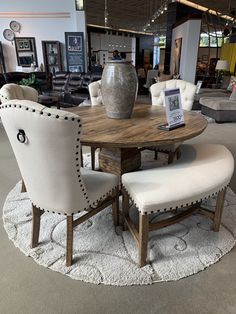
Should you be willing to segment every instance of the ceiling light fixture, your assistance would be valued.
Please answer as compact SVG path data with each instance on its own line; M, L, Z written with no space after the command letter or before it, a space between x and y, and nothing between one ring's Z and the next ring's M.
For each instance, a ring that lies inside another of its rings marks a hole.
M231 21L234 21L234 18L228 15L221 15L221 13L221 12L213 10L201 5L195 3L187 0L175 0L175 1L186 5L187 6L192 7L198 10L203 11L203 12L208 11L210 14L219 16L220 14L221 16L221 18Z
M161 5L158 10L155 11L151 18L151 21L152 23L156 21L156 20L160 15L164 14L165 11L167 11L168 5L168 4L173 1L171 0L163 0L162 2L161 0ZM144 26L145 31L151 26L150 22L147 22Z
M104 16L104 21L105 27L108 27L108 15L109 17L107 2L109 0L105 0Z

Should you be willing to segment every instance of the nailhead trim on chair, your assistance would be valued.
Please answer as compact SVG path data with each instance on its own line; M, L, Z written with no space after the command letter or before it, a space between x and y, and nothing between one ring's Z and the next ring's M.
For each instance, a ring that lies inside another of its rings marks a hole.
M78 181L82 190L84 196L87 201L89 207L85 207L83 210L79 210L71 213L71 215L73 215L82 211L85 211L90 209L92 205L96 205L99 201L103 199L107 196L111 195L111 193L118 187L113 188L106 193L97 200L93 202L90 204L89 198L87 194L87 192L85 192L85 186L82 180L81 174L78 174ZM54 116L50 113L44 113L43 111L39 111L32 108L32 112L49 117L58 119L62 116L59 116L58 114ZM72 121L76 121L79 123L78 127L80 128L82 127L81 120L73 117L71 119L68 117L62 117L64 120ZM57 212L52 211L41 208L36 204L32 202L32 204L41 210L48 212L56 213L60 215L61 214L68 215L67 213L63 213ZM80 144L80 140L81 139L77 138L76 153L76 157L75 160L78 161L79 159L77 156L79 155L79 151L78 150L80 147L79 142ZM13 104L16 109L20 109L22 108L26 110L30 110L28 109L30 108L20 105ZM0 105L0 109L2 109L7 108L13 106L10 104L8 105ZM78 131L78 135L80 135L82 131ZM78 163L76 163L76 167L80 167ZM75 171L80 172L80 168Z
M212 197L216 195L220 192L224 190L225 188L229 186L230 185L227 185L218 190L218 191L208 195L203 198L199 199L201 200L197 200L193 202L192 201L190 205L193 205L203 201L204 200L209 199L207 198ZM170 208L165 208L152 211L148 212L144 212L143 215L148 215L154 213L164 212L173 210L173 207L168 207ZM138 211L141 212L138 207L133 198L132 198L127 190L123 184L122 187L125 191L126 191L133 203L133 205L135 205ZM182 208L189 206L189 203L185 203L187 204L181 204L180 206L176 206L175 209Z

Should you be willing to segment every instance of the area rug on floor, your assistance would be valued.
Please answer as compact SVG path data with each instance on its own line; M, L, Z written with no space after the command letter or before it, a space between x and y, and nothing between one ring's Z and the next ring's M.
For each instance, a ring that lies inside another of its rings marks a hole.
M212 222L202 215L194 215L178 224L150 233L149 250L150 264L140 269L137 264L137 251L135 242L128 231L122 232L120 228L114 229L112 222L111 208L108 208L76 228L74 232L74 265L70 267L65 267L66 223L65 217L57 214L46 213L41 216L40 243L37 248L31 249L30 246L32 213L30 201L26 193L21 193L21 183L19 182L10 192L4 204L3 215L4 226L9 238L26 256L30 256L40 265L69 276L74 279L97 284L124 286L129 285L146 285L156 282L177 280L199 272L216 262L234 247L236 235L236 195L228 188L225 202L222 223L219 234L211 231ZM145 167L149 167L154 162L151 153L143 155L145 160L149 158L149 162L144 162ZM132 219L137 219L137 210L132 208ZM208 206L212 208L215 203L215 199L208 200ZM88 153L85 157L85 164L89 164L89 156ZM157 220L160 215L154 214L151 220Z

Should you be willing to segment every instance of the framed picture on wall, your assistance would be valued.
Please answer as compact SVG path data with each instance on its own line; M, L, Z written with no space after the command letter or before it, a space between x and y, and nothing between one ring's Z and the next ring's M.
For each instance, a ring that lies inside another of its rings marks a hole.
M20 51L32 51L31 42L29 39L25 39L19 40L16 38L17 50Z
M182 42L182 38L178 38L176 39L175 39L174 56L174 70L173 68L174 75L179 75L180 69L181 54Z
M18 66L27 67L31 67L31 64L34 64L37 68L38 64L36 48L35 39L34 37L15 37L15 45L17 61L18 62Z
M68 35L67 39L68 43L67 42L68 51L81 51L82 49L82 37L77 35Z
M85 71L85 63L84 42L84 34L81 32L65 32L66 55L67 65L67 70L71 72L80 72L80 73Z

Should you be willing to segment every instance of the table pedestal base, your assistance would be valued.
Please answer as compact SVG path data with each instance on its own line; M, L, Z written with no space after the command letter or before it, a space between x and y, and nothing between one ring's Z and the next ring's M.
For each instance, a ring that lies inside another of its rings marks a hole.
M102 148L99 154L99 167L102 171L112 173L120 176L125 173L140 169L141 163L141 155L140 151L136 148Z

